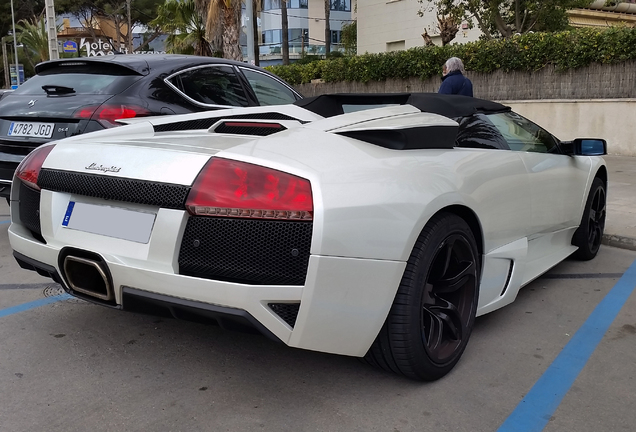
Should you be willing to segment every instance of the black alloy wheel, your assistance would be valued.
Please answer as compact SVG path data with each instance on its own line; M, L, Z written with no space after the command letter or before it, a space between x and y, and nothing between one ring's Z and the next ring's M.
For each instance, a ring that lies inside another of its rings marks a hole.
M604 183L600 178L595 178L592 184L585 207L580 225L573 237L572 243L580 248L572 255L579 260L589 260L595 257L599 250L602 240L605 225L606 211L606 188Z
M421 326L424 346L431 361L439 365L443 365L453 358L458 349L462 348L465 336L470 334L471 313L475 314L472 302L475 296L477 273L477 265L471 245L465 236L456 234L446 238L438 248L438 252L434 259L423 290Z
M474 323L478 300L478 290L480 278L480 262L475 238L467 223L457 215L449 213L441 213L431 218L420 235L412 252L389 314L381 330L365 358L368 363L413 379L430 381L438 379L447 374L459 360L468 342Z

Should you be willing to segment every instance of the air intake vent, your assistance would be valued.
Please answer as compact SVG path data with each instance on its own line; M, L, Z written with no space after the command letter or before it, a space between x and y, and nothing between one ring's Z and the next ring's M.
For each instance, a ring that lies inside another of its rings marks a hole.
M305 283L309 260L312 234L312 222L300 222L195 216L188 219L179 254L179 274L209 279L257 285L301 285Z
M19 195L19 210L20 222L31 231L34 236L40 241L45 242L41 235L40 218L39 210L40 208L40 192L27 186L22 182L18 182L20 186Z
M269 303L268 305L270 309L278 315L282 319L293 328L295 324L298 314L300 306L300 303Z
M229 122L230 121L222 123L213 130L217 133L233 134L267 136L287 129L280 124L276 123L243 122L235 122L237 121Z
M268 112L266 113L258 113L206 118L204 119L191 120L175 123L156 125L154 127L154 132L163 132L178 131L202 129L208 129L217 122L222 119L241 119L264 120L277 120L281 121L286 120L298 121L296 119L287 115L275 112Z

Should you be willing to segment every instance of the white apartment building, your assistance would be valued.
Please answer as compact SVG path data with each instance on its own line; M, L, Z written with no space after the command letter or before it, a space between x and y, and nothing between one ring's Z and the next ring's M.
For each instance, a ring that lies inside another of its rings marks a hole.
M436 10L432 3L425 0L421 4L416 0L357 0L357 54L387 52L423 46L424 42L422 35L425 29L431 37L434 43L441 45L441 39L437 25L437 19ZM463 23L452 43L463 43L477 40L481 33L477 27L470 29L468 23ZM423 16L417 14L421 9Z
M287 0L288 27L289 31L290 59L300 58L302 52L310 54L325 54L325 17L324 0ZM259 27L259 58L261 66L280 63L282 59L281 49L282 37L281 0L260 0ZM331 0L330 23L332 51L339 48L342 25L352 21L352 0Z
M407 49L424 45L422 34L426 28L434 43L441 45L441 39L437 25L436 9L432 2L425 0L421 3L416 0L357 0L357 54L386 52ZM587 8L581 8L568 11L570 25L577 27L605 27L620 25L632 27L636 26L636 0L628 0L609 7L604 0L591 1ZM476 25L470 30L468 23L462 23L461 27L452 43L465 43L479 39L481 32ZM421 9L423 16L417 16Z

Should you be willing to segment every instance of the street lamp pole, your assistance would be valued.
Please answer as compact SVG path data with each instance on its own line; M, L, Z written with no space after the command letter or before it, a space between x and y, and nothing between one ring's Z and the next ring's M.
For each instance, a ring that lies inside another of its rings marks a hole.
M19 87L20 84L20 78L18 62L17 37L16 39L15 22L14 13L13 0L11 0L11 6L12 24L12 28L14 44L15 65L16 77L16 82Z

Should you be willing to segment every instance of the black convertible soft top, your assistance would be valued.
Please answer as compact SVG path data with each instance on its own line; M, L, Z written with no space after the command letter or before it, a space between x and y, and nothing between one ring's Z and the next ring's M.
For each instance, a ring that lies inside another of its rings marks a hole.
M298 100L294 104L324 117L330 117L346 113L343 106L350 105L361 105L370 107L374 105L400 105L409 104L425 112L437 114L453 119L469 116L478 113L493 113L510 111L510 107L494 102L477 98L458 95L451 95L432 93L404 93L386 94L370 93L368 94L329 94Z

